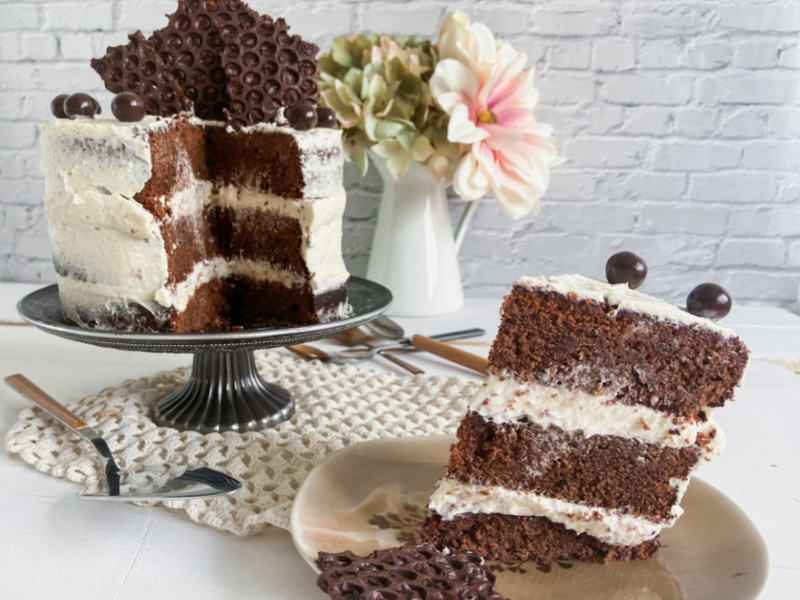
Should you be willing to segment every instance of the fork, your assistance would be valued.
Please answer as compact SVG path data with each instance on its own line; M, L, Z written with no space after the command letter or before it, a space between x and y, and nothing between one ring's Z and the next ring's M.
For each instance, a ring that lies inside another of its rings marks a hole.
M337 364L349 365L372 359L378 351L406 348L411 347L411 341L408 337L397 342L385 344L373 344L363 343L364 349L352 349L343 351L319 352L321 358L324 354L325 359ZM487 332L479 328L463 330L434 335L429 338L439 341L444 341L483 336ZM295 347L289 345L287 349L300 356L308 356L308 349L317 350L312 347L299 345Z
M7 384L92 445L103 460L107 487L107 493L79 493L80 498L95 500L138 501L187 500L209 498L233 493L242 487L241 482L225 473L206 467L187 470L180 475L170 479L164 484L154 489L144 488L133 488L122 491L120 483L120 470L106 441L84 421L21 374L14 374L3 379Z

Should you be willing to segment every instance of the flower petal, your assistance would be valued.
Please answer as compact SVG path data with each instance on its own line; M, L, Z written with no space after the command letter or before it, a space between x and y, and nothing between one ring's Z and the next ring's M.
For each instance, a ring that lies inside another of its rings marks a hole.
M456 60L446 59L438 63L430 81L430 88L432 96L445 112L450 113L457 102L458 94L462 98L462 102L471 103L478 93L478 82L471 70Z
M468 107L462 103L455 106L451 114L450 121L448 125L448 139L453 142L457 142L467 144L473 144L489 137L489 133L477 126L470 117Z
M522 140L523 136L522 132L502 125L490 124L483 124L479 127L489 134L485 141L493 151L501 151L516 144Z
M454 175L454 186L455 190L462 199L470 201L479 199L487 193L491 187L489 179L481 166L476 159L473 153L467 153L462 159L458 166Z

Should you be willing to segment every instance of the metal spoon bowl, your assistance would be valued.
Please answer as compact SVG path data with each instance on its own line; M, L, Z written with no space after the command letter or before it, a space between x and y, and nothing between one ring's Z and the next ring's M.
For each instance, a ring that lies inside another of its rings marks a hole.
M399 340L404 339L406 335L402 326L392 319L384 315L381 315L368 322L364 325L369 332L374 336L389 340Z

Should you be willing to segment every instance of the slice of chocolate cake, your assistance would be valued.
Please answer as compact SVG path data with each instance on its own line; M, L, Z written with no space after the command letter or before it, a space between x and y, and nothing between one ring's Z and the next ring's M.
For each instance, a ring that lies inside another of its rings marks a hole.
M682 512L679 504L694 470L719 456L725 441L722 432L711 419L711 411L731 399L749 360L746 347L731 331L623 285L611 285L578 276L520 278L504 302L502 323L489 358L489 378L473 399L460 427L447 469L430 501L424 537L439 546L472 551L488 558L543 561L567 559L602 562L650 557L657 549L659 532L673 525Z

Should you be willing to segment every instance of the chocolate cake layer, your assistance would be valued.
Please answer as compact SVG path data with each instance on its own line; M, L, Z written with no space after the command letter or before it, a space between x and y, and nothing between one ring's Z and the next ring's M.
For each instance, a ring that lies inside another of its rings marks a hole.
M603 563L649 558L659 549L659 541L655 539L636 546L614 546L600 541L584 533L579 534L543 517L520 517L496 514L470 514L447 521L443 520L436 514L431 514L426 520L423 531L423 539L439 547L461 552L470 551L488 559L505 560L533 560L546 563L556 560L574 560Z
M333 320L329 315L334 314L341 303L346 301L346 290L345 286L315 296L309 286L287 289L283 285L272 282L254 280L244 277L234 277L229 280L228 299L232 321L238 325L249 327L256 327L293 324L298 325L311 324Z
M161 223L161 231L164 241L169 267L169 284L175 284L182 282L192 273L196 264L213 257L219 255L218 243L205 218L206 211L198 215L166 220Z
M227 258L241 258L265 261L279 268L308 276L308 272L302 251L304 233L298 220L267 211L247 209L234 209L215 207L212 212L213 229L222 255Z
M230 329L231 323L229 305L229 284L224 280L217 279L200 285L190 299L185 310L181 311L172 311L170 318L170 331L178 333L209 332L224 331Z
M609 396L624 404L642 405L684 417L695 417L706 407L720 406L732 397L734 388L741 379L747 360L747 350L738 338L726 338L715 331L681 325L629 310L616 310L614 306L543 290L531 290L517 285L506 299L503 309L503 320L489 357L491 372L511 375L521 381L534 381L551 386Z
M225 126L206 126L208 164L210 180L217 185L243 185L262 192L289 198L302 198L304 194L304 178L302 170L302 159L299 149L292 136L284 133L276 132L232 133L226 131Z
M686 479L699 459L698 447L670 448L614 436L587 436L582 432L567 432L555 427L544 428L534 423L498 424L486 420L472 411L462 421L458 430L458 442L452 447L447 471L450 476L465 482L531 492L572 502L610 509L624 508L626 513L646 515L651 518L667 518L671 508L678 501L678 491L669 483L672 478Z
M135 303L112 305L100 316L93 313L79 313L80 320L76 325L144 333L153 332L172 332L179 333L224 331L246 327L262 327L311 324L339 319L339 308L347 300L347 290L345 285L315 296L307 286L288 290L280 284L253 280L243 277L235 277L230 279L218 279L199 285L184 311L177 311L156 305L147 307Z

